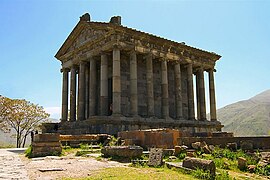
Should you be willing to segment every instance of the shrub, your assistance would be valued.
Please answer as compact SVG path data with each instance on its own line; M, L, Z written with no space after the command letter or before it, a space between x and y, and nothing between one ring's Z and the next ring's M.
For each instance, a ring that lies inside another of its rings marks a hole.
M26 152L24 152L26 157L31 158L32 156L32 145L31 145L24 151Z
M219 173L216 175L215 180L233 180L233 178L229 176L229 175L228 171L223 170L219 170Z
M214 179L209 172L210 171L205 171L201 169L198 168L193 171L191 173L192 176L199 179L208 179L206 180L210 179Z

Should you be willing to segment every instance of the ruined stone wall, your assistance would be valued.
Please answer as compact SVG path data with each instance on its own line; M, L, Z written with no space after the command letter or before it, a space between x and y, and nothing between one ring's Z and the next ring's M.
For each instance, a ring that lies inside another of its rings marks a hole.
M203 142L203 141L210 145L217 145L221 147L221 148L225 148L228 143L233 143L233 142L237 143L238 148L242 147L241 146L241 143L248 142L248 143L252 143L254 149L270 149L270 137L268 136L261 136L259 137L179 137L178 139L178 143L179 145L183 145L183 144L189 147L191 147L191 144L195 142Z

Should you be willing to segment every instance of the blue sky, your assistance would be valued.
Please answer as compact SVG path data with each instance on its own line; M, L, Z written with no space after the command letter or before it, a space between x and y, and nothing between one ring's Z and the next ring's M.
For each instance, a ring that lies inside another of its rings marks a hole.
M23 98L43 106L50 112L52 117L59 118L59 108L61 104L61 83L60 62L53 57L76 24L83 13L89 12L93 21L101 21L108 22L111 16L118 15L122 16L122 24L143 31L176 41L184 42L189 45L222 55L216 66L217 71L215 75L217 103L218 108L237 101L247 99L265 90L270 89L270 10L270 1L206 1L202 0L192 1L117 1L55 0L34 1L12 0L1 0L0 5L0 83L0 94L12 98Z

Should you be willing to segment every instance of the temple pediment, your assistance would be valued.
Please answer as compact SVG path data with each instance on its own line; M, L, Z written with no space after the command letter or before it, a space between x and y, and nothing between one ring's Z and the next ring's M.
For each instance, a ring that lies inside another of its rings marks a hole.
M96 42L101 39L102 39L107 36L110 30L109 29L105 27L101 27L95 24L82 21L80 21L75 27L66 40L55 56L57 59L62 60L62 58L61 57L85 46L94 42Z
M121 19L116 19L120 17L113 17L110 22L94 22L82 19L78 23L68 37L55 56L59 60L63 62L69 61L71 59L79 59L83 60L93 56L98 55L102 52L110 52L115 45L126 51L130 51L134 50L142 54L146 54L150 53L156 57L161 59L163 58L172 61L183 59L188 62L192 61L200 63L206 63L213 65L221 56L217 54L189 46L182 42L181 43L173 41L147 33L130 28L121 25Z

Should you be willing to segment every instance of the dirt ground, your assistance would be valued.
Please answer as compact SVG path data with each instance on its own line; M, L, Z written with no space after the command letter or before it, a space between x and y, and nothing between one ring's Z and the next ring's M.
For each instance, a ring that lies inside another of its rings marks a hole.
M39 158L35 158L29 159L22 154L18 155L22 161L24 165L30 180L51 180L65 178L77 178L90 176L96 173L100 170L105 168L116 167L124 167L128 168L129 163L121 163L114 161L110 161L106 159L99 158L97 159L97 154L90 157L78 157L73 154L70 154L66 156L61 157L55 156L50 156ZM247 179L262 180L266 180L270 177L264 177L253 174L247 173L240 173L229 171L230 176L235 178L237 180ZM42 170L59 170L57 171L50 171L42 172Z
M93 157L76 157L72 155L61 157L53 156L49 156L41 158L35 158L29 159L23 156L25 155L19 155L25 165L28 175L31 180L43 180L60 179L64 177L69 178L67 177L74 178L85 177L89 176L96 171L104 168L115 167L127 167L129 164L105 160L106 159L97 160ZM52 171L42 172L39 170L51 170L53 169L62 170L60 171Z

